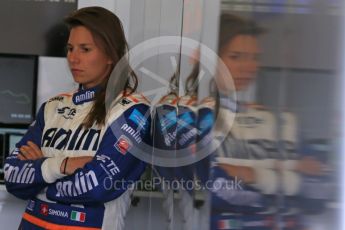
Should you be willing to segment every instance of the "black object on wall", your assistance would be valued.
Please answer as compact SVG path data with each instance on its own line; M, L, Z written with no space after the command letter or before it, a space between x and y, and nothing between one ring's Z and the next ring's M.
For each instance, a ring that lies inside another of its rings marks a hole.
M34 119L36 108L37 82L37 75L38 57L30 55L16 55L0 54L0 127L13 127L24 128L28 126Z
M71 12L77 9L77 0L21 0L0 0L0 28L1 34L0 53L23 54L46 56L53 56L60 57L65 56L64 48L68 37L68 30L63 23L63 19Z

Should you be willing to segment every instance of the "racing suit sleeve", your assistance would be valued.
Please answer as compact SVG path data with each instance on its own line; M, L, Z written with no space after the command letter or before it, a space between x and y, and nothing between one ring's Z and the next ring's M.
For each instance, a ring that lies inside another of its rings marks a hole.
M28 199L34 196L42 190L47 184L43 178L41 168L42 163L47 159L43 158L36 160L20 160L16 157L20 152L19 150L21 146L26 145L28 141L34 142L37 146L41 146L41 138L43 129L45 124L44 119L44 112L45 104L43 104L39 110L36 119L30 126L27 132L23 137L16 145L16 147L8 157L6 158L4 166L4 175L5 183L7 191L19 198L24 199Z
M152 151L152 148L148 147L150 142L150 127L151 119L149 106L142 104L137 104L128 109L110 123L106 129L98 149L92 161L86 164L83 168L76 170L74 174L57 180L56 183L49 185L47 191L47 198L61 203L88 204L104 203L118 197L137 181L145 169L146 164L131 154L143 151Z

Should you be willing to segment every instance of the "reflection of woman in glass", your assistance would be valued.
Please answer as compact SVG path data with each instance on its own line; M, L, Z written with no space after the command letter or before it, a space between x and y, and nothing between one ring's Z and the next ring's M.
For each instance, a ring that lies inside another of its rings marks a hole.
M218 115L221 122L218 128L222 129L235 114L235 119L228 134L224 134L221 145L217 152L217 167L213 167L213 180L215 185L223 184L221 188L214 187L212 194L212 229L225 229L218 227L230 220L255 227L259 227L258 222L274 218L274 211L270 213L266 211L277 207L270 197L278 192L278 184L280 184L283 193L288 196L296 196L303 181L300 173L308 175L318 175L322 167L321 163L311 157L304 157L297 161L297 151L294 148L294 161L279 161L290 157L280 155L277 149L277 137L276 133L277 123L274 115L264 107L251 104L255 98L250 96L251 87L255 80L259 65L258 58L260 51L258 44L258 36L263 33L263 29L259 28L254 22L231 15L222 15L221 20L219 42L219 56L231 73L234 85L228 80L217 76L215 79L217 83L219 100ZM296 146L297 136L292 130L296 130L296 122L291 122L280 128L283 142L294 140L293 144ZM233 184L239 180L243 183L241 188L228 187L225 185ZM236 91L238 101L231 101L230 95ZM270 221L266 221L265 229L271 229L273 226ZM281 170L279 178L276 170ZM223 213L229 213L225 218ZM296 225L292 229L297 229Z
M246 97L238 98L241 103L231 101L232 99L227 96L235 91L238 94L246 92L255 79L258 69L258 57L260 54L260 49L258 43L258 36L263 33L263 29L257 26L254 22L237 17L236 15L221 15L221 20L219 40L219 56L230 72L233 82L233 86L231 80L219 77L216 77L217 86L218 90L220 119L225 122L224 117L230 112L237 112L237 116L256 109L258 106L248 105L253 101L242 101L244 99L248 100ZM238 130L236 125L243 124L246 122L254 121L243 117L237 117L234 122L234 127L231 129L229 138L226 138L224 143L219 151L223 156L247 159L251 158L262 159L267 156L260 156L261 153L252 148L247 141L241 142L241 138L248 138L245 136L237 136L236 131L241 133L247 130ZM254 179L253 171L248 167L241 167L241 178L252 182ZM226 147L226 142L230 140L234 140L233 146L230 142L228 147ZM232 172L231 167L223 166ZM234 170L240 169L235 166ZM254 132L255 125L251 131ZM238 141L233 139L238 137Z
M265 203L265 195L271 195L276 192L277 184L277 175L273 169L265 166L266 160L274 155L275 122L274 117L271 113L260 106L250 104L254 98L248 98L251 85L254 81L258 70L260 50L257 37L265 31L251 21L232 15L222 15L220 22L219 45L219 56L230 72L233 82L217 74L215 78L218 90L217 122L215 127L222 131L229 127L229 133L222 133L221 146L217 149L216 166L212 168L212 176L213 184L211 205L212 209L212 216L211 223L212 229L224 229L229 221L238 225L249 223L254 228L259 227L258 222L248 223L255 220L260 221L273 216L266 215L262 216L257 213L267 210L268 206ZM230 96L236 92L239 101L234 101ZM232 125L229 121L236 116ZM224 213L229 214L224 217Z
M123 229L125 216L130 204L131 184L138 180L144 169L145 163L131 155L132 147L141 145L149 136L150 119L145 114L149 114L149 106L143 97L134 93L137 80L133 73L117 76L124 82L115 94L118 101L107 111L105 106L106 90L112 70L118 62L127 53L127 45L120 20L112 12L100 7L86 7L73 13L65 20L70 28L70 33L67 46L67 59L75 82L79 83L80 87L74 92L62 94L52 98L42 105L36 119L20 142L16 144L16 148L6 160L4 168L7 191L22 199L28 199L29 203L24 213L19 229Z

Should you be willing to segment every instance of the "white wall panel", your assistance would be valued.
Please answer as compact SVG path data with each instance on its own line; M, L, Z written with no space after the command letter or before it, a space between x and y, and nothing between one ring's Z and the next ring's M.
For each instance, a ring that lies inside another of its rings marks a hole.
M37 94L37 111L40 105L48 99L54 96L63 92L68 92L72 90L77 88L78 86L73 80L73 78L68 66L66 58L41 57L39 57L38 77Z

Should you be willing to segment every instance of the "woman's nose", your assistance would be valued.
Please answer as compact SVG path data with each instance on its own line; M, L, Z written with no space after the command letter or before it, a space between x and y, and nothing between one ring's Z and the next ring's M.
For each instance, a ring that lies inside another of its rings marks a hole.
M258 62L255 57L247 57L244 61L243 59L242 66L243 70L247 71L248 72L256 72L258 68Z
M80 59L79 57L79 53L78 55L77 51L71 50L73 51L69 51L67 55L67 58L70 63L78 63Z

